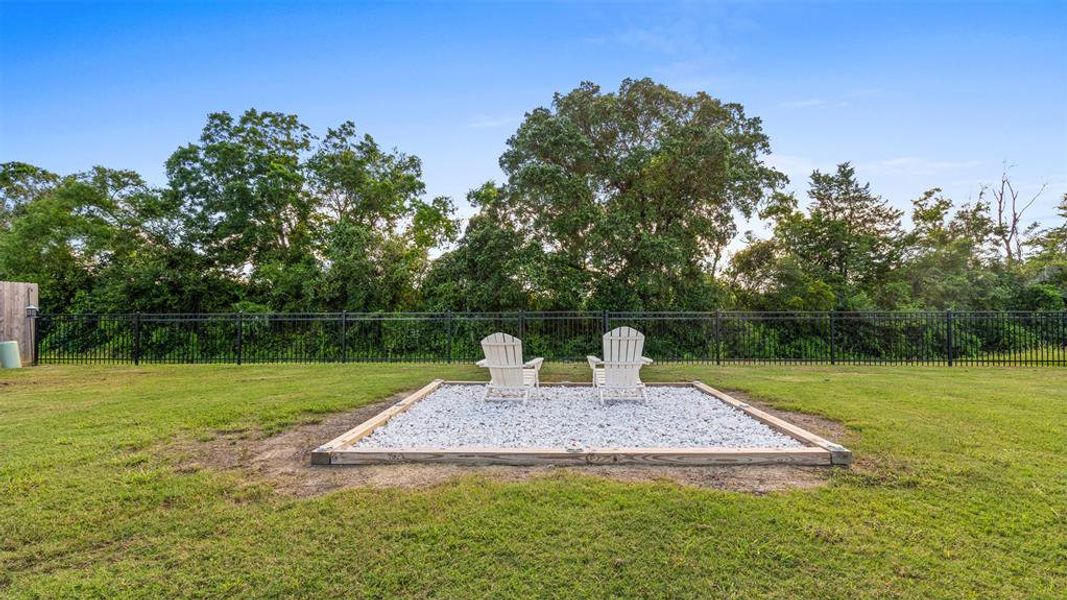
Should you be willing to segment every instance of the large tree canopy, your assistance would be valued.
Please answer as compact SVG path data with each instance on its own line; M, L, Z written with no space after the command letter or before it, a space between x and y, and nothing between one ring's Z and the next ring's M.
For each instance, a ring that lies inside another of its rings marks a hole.
M59 180L59 176L36 166L16 161L0 164L0 232L8 230L16 217L20 216L23 208L31 202L43 196L45 192L55 187Z
M786 178L762 161L771 149L758 118L747 117L741 105L724 103L704 93L688 96L647 80L625 80L616 93L603 93L596 84L586 83L566 94L556 94L551 108L534 109L511 138L500 163L508 177L507 209L529 238L545 247L547 277L555 283L560 307L667 308L697 307L708 292L709 279L736 230L734 212L750 215Z
M41 284L41 302L46 306L76 307L85 310L113 309L135 310L138 304L157 291L148 289L131 297L121 294L117 304L101 306L100 300L109 294L105 291L124 288L131 270L144 263L153 252L169 247L172 223L168 217L172 216L158 194L154 193L136 173L97 167L87 173L61 178L41 177L42 171L15 167L22 173L32 173L35 180L48 182L48 186L35 186L19 209L8 230L0 236L0 278L33 281Z
M309 130L296 116L251 110L236 119L227 113L210 114L199 144L190 144L176 151L167 162L167 172L170 183L169 193L182 205L188 220L187 231L190 241L217 262L218 266L237 274L251 266L307 253L311 240L309 222L314 211L314 199L305 192L306 171L301 158L310 149L313 139Z
M775 207L768 212L774 223L774 234L782 250L797 267L807 275L806 280L823 282L834 291L837 307L866 308L886 290L875 290L891 280L891 272L899 262L902 249L903 232L900 222L902 212L890 206L886 200L872 193L869 184L860 184L851 165L844 163L833 173L812 172L808 195L810 199L807 214L797 208L797 199L792 196L778 195Z
M413 303L417 282L428 266L428 250L454 236L453 207L448 198L422 199L425 191L419 158L381 149L370 135L359 136L351 121L329 130L320 142L295 115L249 110L237 119L224 112L210 115L199 142L177 150L167 163L170 184L167 195L180 205L185 218L184 234L191 248L209 259L222 275L245 282L247 290L240 307L253 310L272 309L386 310Z
M422 199L425 191L419 158L400 153L383 151L370 135L358 137L353 124L349 122L329 131L308 162L312 196L317 198L316 217L318 250L328 265L320 286L321 303L338 310L389 310L416 303L418 282L429 265L428 250L454 238L457 226L451 217L453 208L449 198L437 197L428 202Z

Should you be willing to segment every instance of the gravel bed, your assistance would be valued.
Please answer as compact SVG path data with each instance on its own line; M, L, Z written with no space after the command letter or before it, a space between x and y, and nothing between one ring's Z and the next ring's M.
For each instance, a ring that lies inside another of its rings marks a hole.
M443 385L408 410L391 418L386 424L354 445L361 448L397 448L401 447L452 448L493 447L526 448L694 447L797 448L803 445L707 394L688 387L648 387L648 403L618 402L601 405L595 388L554 386L541 388L541 398L532 398L525 404L518 400L483 401L484 385Z

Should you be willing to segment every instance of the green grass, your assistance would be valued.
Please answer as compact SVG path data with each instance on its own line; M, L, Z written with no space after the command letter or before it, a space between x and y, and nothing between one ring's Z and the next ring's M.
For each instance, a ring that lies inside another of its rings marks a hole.
M684 487L668 483L620 483L568 472L516 483L472 475L427 489L348 489L313 498L292 498L235 472L180 472L161 450L172 440L260 426L272 432L328 412L359 406L438 377L471 378L482 375L469 366L321 366L264 366L52 367L0 372L0 596L19 597L508 597L1051 598L1067 587L1067 369L716 367L659 366L646 371L650 380L703 380L719 388L742 389L781 408L825 415L849 426L848 444L860 461L853 470L836 470L825 487L760 495ZM546 374L559 380L588 377L579 366L550 366Z

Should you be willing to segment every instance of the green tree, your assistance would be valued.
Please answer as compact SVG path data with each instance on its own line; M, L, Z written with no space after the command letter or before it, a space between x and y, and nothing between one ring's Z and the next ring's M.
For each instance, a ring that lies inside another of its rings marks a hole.
M1030 287L1041 285L1041 289L1021 293L1027 298L1020 296L1020 304L1029 305L1039 305L1046 309L1057 307L1056 300L1048 300L1050 290L1054 290L1061 300L1061 304L1067 304L1067 194L1064 194L1058 206L1057 211L1060 222L1042 230L1029 241L1029 245L1033 252L1025 267Z
M749 215L787 178L762 162L770 148L759 119L746 116L741 105L724 103L702 92L688 96L646 79L624 81L617 92L604 94L596 84L585 83L569 93L555 95L551 108L533 109L510 140L500 162L507 176L507 211L527 238L547 250L543 268L555 294L554 308L596 307L640 309L703 308L715 294L709 275L716 270L726 244L735 235L734 212Z
M1043 229L1029 242L1036 252L1035 258L1039 261L1067 261L1067 192L1062 197L1057 208L1057 214L1060 220L1059 224Z
M182 206L188 243L201 255L210 259L219 275L233 280L244 290L239 306L253 310L396 310L416 303L417 283L428 267L428 250L455 235L451 201L442 197L426 201L419 158L381 149L370 135L359 136L351 121L329 130L320 142L295 115L249 110L237 119L226 113L210 114L199 143L180 148L168 161L169 196Z
M777 311L785 310L802 311L824 311L833 309L836 305L835 293L829 284L813 275L795 256L787 253L781 243L775 238L760 240L749 234L743 247L731 257L727 276L736 296L738 307L743 309Z
M187 233L191 242L214 261L217 267L236 277L269 262L299 262L311 249L310 223L314 210L313 200L305 193L306 174L302 164L302 154L309 150L313 139L309 130L295 115L249 110L236 119L226 112L210 114L198 144L190 144L179 149L167 161L169 192L182 207L187 219Z
M871 192L869 184L861 184L856 180L854 168L848 163L843 163L832 173L812 172L808 195L811 200L806 213L798 209L796 197L789 195L778 195L772 208L765 212L774 222L774 235L783 255L791 257L810 281L822 281L834 291L838 307L854 309L894 303L885 285L891 282L894 269L898 266L903 250L903 232L900 222L902 212L889 205L888 201Z
M91 172L63 178L51 188L24 205L6 233L0 237L0 277L40 283L42 306L52 310L72 309L97 311L130 310L134 299L125 295L108 302L96 293L101 283L109 278L121 281L120 273L129 272L151 248L167 244L167 209L159 194L150 188L136 173L95 167Z
M329 131L308 163L311 184L310 193L316 200L317 248L325 263L319 291L320 304L334 310L374 311L410 308L418 302L418 284L430 266L429 250L455 238L457 226L453 218L454 208L449 198L439 196L426 202L420 159L398 152L384 152L370 135L358 136L354 125L349 122Z
M24 207L53 189L59 182L59 176L39 167L25 163L14 161L0 164L0 232L9 229L14 219L20 215Z
M993 234L994 225L989 213L990 206L983 201L956 207L952 200L943 196L939 188L929 190L913 201L912 221L913 227L906 237L906 253L902 260L901 271L910 288L916 307L941 309L950 308L1005 308L1014 292L1014 278L1000 265Z
M459 240L456 248L435 260L423 285L424 305L428 310L482 311L502 311L536 309L546 301L541 295L539 284L543 284L540 267L544 254L537 245L528 241L502 210L504 203L501 196L507 191L490 182L468 193L467 200L480 211L468 221L464 236Z

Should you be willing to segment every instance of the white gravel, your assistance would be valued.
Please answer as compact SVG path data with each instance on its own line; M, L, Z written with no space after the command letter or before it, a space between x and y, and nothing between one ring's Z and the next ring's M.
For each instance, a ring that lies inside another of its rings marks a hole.
M530 448L695 447L798 448L801 444L711 396L687 387L649 387L647 404L632 402L599 403L595 388L554 386L541 388L541 398L532 398L525 404L518 400L483 401L484 385L444 385L408 410L391 418L385 425L357 443L354 447L371 448L421 447L426 448L464 448L487 447Z

